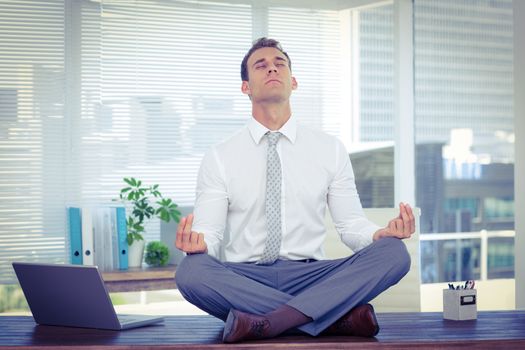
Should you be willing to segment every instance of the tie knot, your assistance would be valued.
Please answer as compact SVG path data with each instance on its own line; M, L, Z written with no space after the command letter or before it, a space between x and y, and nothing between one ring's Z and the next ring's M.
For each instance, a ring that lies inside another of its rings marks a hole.
M279 132L267 132L268 141L270 146L275 146L277 143L282 134Z

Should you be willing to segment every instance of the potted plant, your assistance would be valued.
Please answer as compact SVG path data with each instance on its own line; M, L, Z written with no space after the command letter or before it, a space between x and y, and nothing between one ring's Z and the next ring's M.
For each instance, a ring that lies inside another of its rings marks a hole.
M164 243L160 241L152 241L147 244L146 249L145 261L149 266L159 267L164 266L168 263L169 259L169 250L168 246Z
M127 212L127 242L129 246L128 255L128 263L129 267L139 267L142 263L145 242L143 237L145 222L150 219L156 217L166 222L173 220L179 222L181 214L176 205L171 199L163 197L159 190L159 185L146 186L139 180L132 177L123 179L127 185L120 192L120 199L129 209Z

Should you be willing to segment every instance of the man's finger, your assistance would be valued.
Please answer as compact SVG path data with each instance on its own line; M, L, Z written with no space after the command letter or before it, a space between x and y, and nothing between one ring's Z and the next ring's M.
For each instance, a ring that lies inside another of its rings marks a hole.
M402 235L403 231L403 220L401 219L396 219L396 227L397 231L396 232L397 234L401 233Z
M187 217L186 223L184 229L184 233L188 235L191 233L192 226L193 220L193 214L189 214Z
M182 238L182 242L183 246L187 249L188 246L190 241L192 222L193 220L193 216L194 215L190 214L186 217L185 224L183 227Z
M403 217L404 225L404 236L409 238L411 234L415 232L415 220L412 209L409 204L405 204L404 206L403 204L403 208L401 211L401 216Z
M411 225L410 218L407 212L406 206L403 206L402 211L401 209L401 214L403 222L403 232L405 236L409 233L411 229Z
M188 248L190 244L190 239L191 231L188 231L188 226L189 228L188 222L189 220L187 219L182 232L182 242L183 250L189 249Z
M402 218L405 222L409 221L409 216L407 212L407 209L405 205L401 204L400 207L400 218Z
M183 248L182 247L182 242L183 230L186 223L186 217L182 217L180 221L177 229L176 236L176 247L179 249Z
M413 211L410 205L408 203L405 207L406 211L410 218L414 218Z
M191 250L194 251L198 250L198 244L199 234L196 232L192 231L190 236L190 240Z
M197 244L200 249L204 249L204 234L200 233L198 235L198 240Z
M414 233L415 231L415 217L412 209L409 205L407 209L407 211L409 215L410 219L411 231L411 233Z
M193 240L193 233L190 232L188 241L186 242L185 249L184 251L188 253L192 253L194 252L192 240Z
M406 208L406 205L403 216L404 232L404 237L410 237L411 232L412 228L411 220Z
M394 219L390 221L388 226L389 230L390 235L395 234L396 230L396 226L395 219Z
M399 213L398 218L402 218L402 213L404 204L401 202L399 204Z

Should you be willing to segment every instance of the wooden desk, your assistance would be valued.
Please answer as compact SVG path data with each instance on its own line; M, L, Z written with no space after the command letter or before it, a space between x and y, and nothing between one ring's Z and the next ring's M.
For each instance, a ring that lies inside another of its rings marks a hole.
M219 349L223 350L239 348L248 349L371 349L459 349L525 349L525 311L510 311L508 312L478 312L478 320L466 321L455 321L443 320L442 313L392 313L376 314L381 330L375 338L321 336L317 337L302 335L287 335L268 340L235 344L222 344L223 322L210 316L175 316L165 317L164 323L123 331L111 331L36 325L30 316L0 316L0 348L13 350L14 346L24 349L109 349L113 350L150 349Z
M176 289L175 279L174 279L176 267L177 266L171 265L164 267L153 267L131 268L127 270L117 270L105 272L102 272L102 276L109 292L124 292L145 291L169 289Z

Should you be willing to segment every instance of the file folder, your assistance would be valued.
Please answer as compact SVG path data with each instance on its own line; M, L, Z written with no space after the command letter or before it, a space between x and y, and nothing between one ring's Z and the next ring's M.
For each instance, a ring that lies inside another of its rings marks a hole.
M82 244L82 232L81 215L80 208L70 207L68 210L69 234L70 263L78 265L82 265L83 261Z
M83 255L82 257L84 265L94 265L94 236L93 227L92 212L91 208L82 208L81 214L82 230L82 241Z
M127 224L125 208L123 207L116 207L116 223L117 229L118 245L119 269L128 269L128 254L127 231Z

